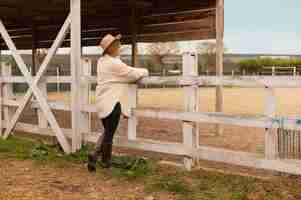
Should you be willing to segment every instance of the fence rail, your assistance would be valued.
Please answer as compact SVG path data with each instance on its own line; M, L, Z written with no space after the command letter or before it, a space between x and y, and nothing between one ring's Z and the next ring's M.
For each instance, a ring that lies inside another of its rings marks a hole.
M274 77L270 76L225 76L221 77L213 76L173 76L167 77L154 76L141 79L137 84L140 85L167 85L190 86L194 85L205 86L214 86L221 85L226 86L249 87L264 87L266 86L271 87L280 88L301 87L301 77L297 76L294 77L290 76L283 76L279 77L275 76ZM72 76L59 76L61 77L53 76L46 76L48 77L43 77L43 81L47 83L71 83ZM0 78L0 82L5 83L26 83L25 77L21 76L3 76ZM96 76L82 76L81 79L82 84L97 84Z
M152 77L144 78L138 82L138 86L150 84L155 85L178 85L183 87L186 96L184 104L185 110L180 112L158 109L141 109L137 108L137 94L138 88L136 84L131 85L129 95L130 108L133 112L128 121L128 138L123 138L117 137L115 143L118 146L134 148L149 151L179 155L184 156L184 165L187 169L191 169L194 160L202 159L264 169L275 170L295 174L301 174L301 160L291 160L280 158L277 138L277 129L282 128L299 131L301 130L301 120L297 117L281 118L281 124L279 123L279 118L275 115L276 101L273 88L301 88L301 77L284 76L280 77L262 76L227 76L219 77L197 76L197 71L193 67L195 62L194 57L184 53L186 57L183 64L185 76L157 77ZM262 116L252 117L226 115L222 113L212 113L199 112L198 107L198 96L199 86L216 86L218 85L235 87L258 88L264 88L266 91L266 111ZM199 122L263 128L265 129L265 155L233 151L203 146L199 146L198 127ZM162 119L181 120L183 124L183 143L175 143L156 141L145 139L137 138L136 130L138 117L146 117L158 119ZM89 126L91 118L87 116L91 113L96 112L96 108L93 104L89 104L89 95L90 89L89 84L96 84L96 77L91 76L89 68L92 64L88 62L83 64L87 69L81 77L80 90L81 96L83 100L79 106L79 111L83 117L82 119L81 133L83 141L96 142L98 133L92 132ZM11 83L26 83L25 78L20 76L11 76L10 72L6 71L0 79L3 84L3 94L0 100L3 107L4 118L2 122L3 128L6 128L12 115L14 108L21 105L21 101L15 99L12 93ZM35 125L18 122L14 130L44 135L54 135L54 132L48 126L47 121L42 114L40 105L37 101L31 100L31 106L38 109L39 124ZM45 85L48 83L71 83L73 77L69 76L48 76L42 78L39 83L40 88L45 95L47 93ZM73 111L70 104L64 102L54 101L48 101L49 108L56 110ZM67 138L74 139L73 130L61 128L62 131Z

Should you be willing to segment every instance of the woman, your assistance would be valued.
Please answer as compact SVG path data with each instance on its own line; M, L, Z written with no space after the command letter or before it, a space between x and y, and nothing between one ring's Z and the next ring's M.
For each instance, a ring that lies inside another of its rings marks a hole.
M123 114L126 118L130 116L130 111L125 100L128 94L128 83L133 83L144 77L149 75L148 70L140 68L134 68L127 65L119 59L121 43L120 44L121 35L113 36L109 34L100 41L100 46L103 50L103 56L98 60L97 67L97 76L96 99L96 104L98 117L101 119L104 129L103 137L99 137L94 152L89 154L88 159L88 170L92 172L96 171L96 162L98 157L102 155L102 161L105 168L109 168L111 165L112 147L114 134L118 126L121 114Z

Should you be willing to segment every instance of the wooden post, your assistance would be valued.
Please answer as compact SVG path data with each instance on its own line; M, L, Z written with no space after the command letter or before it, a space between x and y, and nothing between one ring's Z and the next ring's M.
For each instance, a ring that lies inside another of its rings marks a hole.
M90 104L90 84L87 82L82 82L81 85L82 85L80 93L81 93L82 101L82 105L84 106ZM89 112L84 112L80 115L82 115L82 119L81 124L82 124L81 128L81 132L82 134L86 133L90 133L91 129L90 122L91 124L91 113ZM92 60L88 58L83 58L82 61L83 75L86 76L91 76L92 74Z
M36 27L34 23L33 22L32 29L32 58L31 75L34 76L36 75L37 66L36 68L37 61L36 52ZM41 128L48 128L48 122L46 117L45 117L41 108L38 108L37 110L38 122L38 126ZM38 86L41 92L46 99L47 99L47 85L46 80L42 77L40 81L38 82ZM40 65L40 63L37 64Z
M278 156L277 143L277 134L276 130L271 127L270 129L266 129L265 132L265 155L266 159L276 159ZM266 87L266 103L265 108L266 106L265 115L268 117L275 117L276 107L276 98L273 89L274 88Z
M38 119L38 124L40 128L48 128L48 121L43 112L41 108L39 108L37 109ZM46 99L47 99L47 83L45 79L43 78L38 82L38 86L41 92Z
M136 15L136 11L137 13L136 6L136 1L134 0L132 0L132 14L131 18L132 38L132 66L135 67L137 66L137 50L138 52L137 43L137 34ZM136 140L137 136L137 117L136 117L131 114L131 115L128 120L128 139L131 140ZM132 111L132 109L136 108L137 104L137 85L130 85L130 87L128 95L129 107L130 111Z
M296 67L293 67L293 75L295 78L296 74Z
M72 78L71 87L71 101L72 123L72 152L74 152L81 148L82 138L81 132L80 128L82 123L81 119L83 118L81 112L81 96L79 88L81 87L80 78L82 70L81 63L81 0L70 0L71 12L71 74Z
M135 116L131 113L131 115L128 120L128 139L131 140L136 140L137 136L137 117ZM130 111L137 107L137 85L135 84L131 84L130 87L128 95L129 107Z
M223 62L224 46L223 42L224 34L224 0L217 0L216 9L216 76L223 76ZM223 112L223 90L222 85L218 85L216 88L216 112ZM216 131L217 135L221 135L223 131L221 125L216 124Z
M136 14L136 7L135 0L131 0L133 1L132 6L132 11L131 22L132 38L132 66L135 67L136 67L138 63L137 56L138 51L137 40L137 31Z
M36 73L36 27L34 23L32 25L32 64L31 73L33 77Z
M6 83L3 87L3 99L11 99L14 97L12 84L10 83ZM10 124L10 120L11 120L14 113L14 109L12 107L6 106L3 109L4 115L4 119L6 126L6 127ZM2 72L2 76L12 76L12 67L10 63L4 63L3 61L1 68Z
M275 66L273 66L272 69L272 76L275 76Z
M188 147L193 148L198 148L199 146L199 129L197 123L183 121L183 144ZM186 112L197 112L199 109L198 99L199 95L199 89L197 85L193 86L184 87L184 108ZM183 56L183 76L198 76L197 58L197 54L195 53L184 53ZM192 158L184 158L184 166L187 170L191 170L191 169L193 162Z
M3 106L3 93L2 95L3 88L3 83L1 79L0 84L0 137L2 136L3 126L2 116L3 108L2 110ZM3 67L2 66L2 53L0 48L0 69ZM0 70L0 73L0 74L2 78L2 70Z

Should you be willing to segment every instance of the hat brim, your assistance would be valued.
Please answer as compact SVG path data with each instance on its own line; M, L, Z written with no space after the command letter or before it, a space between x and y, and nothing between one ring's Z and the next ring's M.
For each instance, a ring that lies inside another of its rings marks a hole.
M119 41L120 41L121 37L120 33L119 35L117 35L113 41L107 46L108 47L104 49L102 55L103 55L108 52L106 51L111 47L114 42ZM117 37L118 36L120 37Z

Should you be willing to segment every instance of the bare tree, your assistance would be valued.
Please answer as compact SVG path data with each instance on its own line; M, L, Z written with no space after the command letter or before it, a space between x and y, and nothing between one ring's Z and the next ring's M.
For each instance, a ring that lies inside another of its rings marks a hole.
M203 69L205 69L211 72L215 72L216 70L216 42L215 42L207 41L209 42L205 42L199 43L197 44L197 48L196 48L198 53L201 54L201 61ZM224 48L224 52L226 52L226 48Z
M169 55L173 54L177 54L181 52L180 51L176 42L168 42L164 43L153 43L147 46L146 47L146 51L147 53L152 55L152 59L154 62L155 63L159 65L159 69L162 74L163 72L164 62L164 58ZM152 69L155 70L157 69Z

